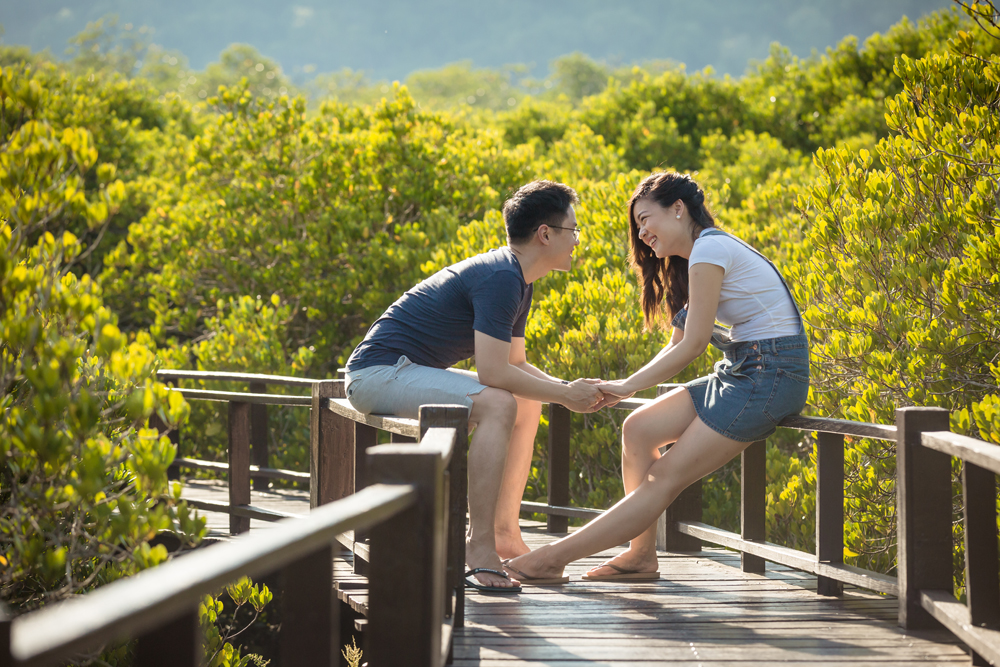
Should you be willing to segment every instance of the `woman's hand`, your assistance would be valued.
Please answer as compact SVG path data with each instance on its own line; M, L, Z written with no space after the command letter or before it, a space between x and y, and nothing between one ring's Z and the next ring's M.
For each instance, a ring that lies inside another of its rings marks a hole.
M600 404L596 409L614 406L623 399L631 397L636 391L627 388L625 380L606 381L600 380L587 379L586 382L593 384L604 394L604 398Z

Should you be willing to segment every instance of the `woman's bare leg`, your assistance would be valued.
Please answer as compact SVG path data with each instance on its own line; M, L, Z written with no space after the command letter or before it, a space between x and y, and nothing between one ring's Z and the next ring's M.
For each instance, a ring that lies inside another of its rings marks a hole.
M626 419L622 429L622 464L624 488L626 495L635 491L646 477L651 467L660 457L659 447L676 442L697 416L688 391L684 388L679 388L636 410ZM641 572L653 572L658 568L655 545L656 533L656 520L641 533L632 539L629 548L610 561L620 568ZM589 571L596 574L611 574L616 571L604 564Z
M708 427L697 416L669 451L653 463L639 487L602 515L574 534L513 560L512 565L532 577L559 576L568 563L618 545L639 535L649 528L663 510L690 484L722 466L750 444L729 439Z

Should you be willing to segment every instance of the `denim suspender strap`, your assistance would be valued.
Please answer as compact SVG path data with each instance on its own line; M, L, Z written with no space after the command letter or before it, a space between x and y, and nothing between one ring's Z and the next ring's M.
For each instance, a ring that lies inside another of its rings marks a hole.
M708 228L708 230L703 232L700 237L709 236L724 236L733 239L760 257L774 270L786 291L792 303L800 322L800 334L805 334L804 321L798 306L786 282L778 268L765 256L757 250L742 240L717 228Z

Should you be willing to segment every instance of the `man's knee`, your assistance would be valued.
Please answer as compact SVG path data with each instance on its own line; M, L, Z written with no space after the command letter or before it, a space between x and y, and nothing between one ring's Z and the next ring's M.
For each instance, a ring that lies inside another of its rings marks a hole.
M493 421L512 426L517 416L518 404L514 396L506 390L488 387L474 397L473 418L478 424L487 421Z

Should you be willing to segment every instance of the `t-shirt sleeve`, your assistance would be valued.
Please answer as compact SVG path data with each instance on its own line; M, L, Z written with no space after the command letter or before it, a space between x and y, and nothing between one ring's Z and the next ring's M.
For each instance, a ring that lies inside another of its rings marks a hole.
M697 240L694 244L689 260L689 267L701 263L706 263L722 267L726 274L732 268L733 258L730 247L718 236L706 236Z
M515 324L519 319L522 303L522 281L512 271L498 271L480 284L471 294L474 312L473 329L505 342L510 342L515 328ZM523 325L520 333L523 337ZM525 321L527 316L525 311L524 316Z
M533 284L529 284L525 290L519 310L517 318L514 323L512 330L512 337L521 338L525 338L526 323L531 309L533 293Z

